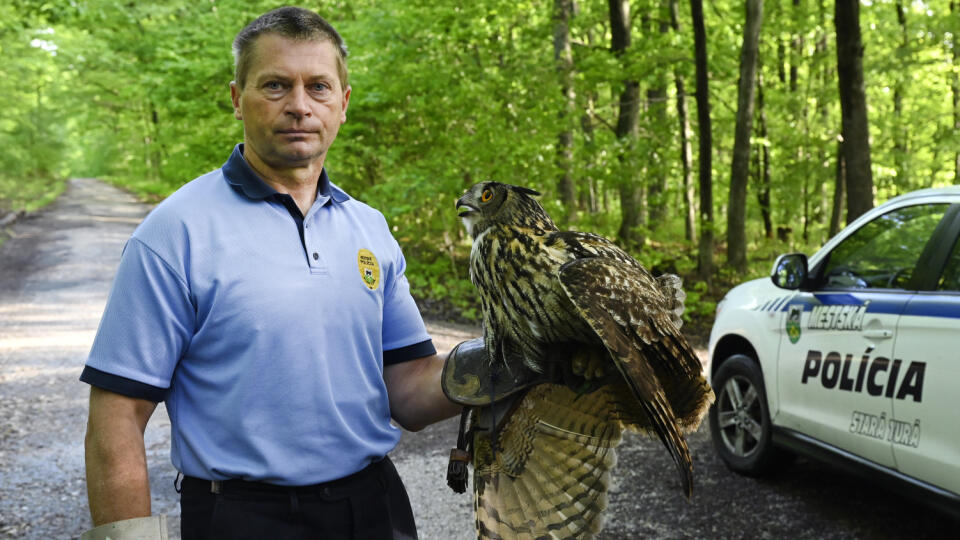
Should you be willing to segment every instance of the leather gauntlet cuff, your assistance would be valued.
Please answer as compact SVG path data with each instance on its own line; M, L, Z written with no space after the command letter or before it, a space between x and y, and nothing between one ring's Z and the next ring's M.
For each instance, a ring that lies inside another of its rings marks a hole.
M487 352L483 338L476 338L459 343L448 355L443 370L441 384L444 393L452 402L466 406L486 406L506 398L534 385L551 381L556 378L550 373L537 373L525 367L519 361L515 367L509 368L501 362L492 362Z
M155 515L147 517L129 519L108 523L84 532L79 540L169 540L166 515Z

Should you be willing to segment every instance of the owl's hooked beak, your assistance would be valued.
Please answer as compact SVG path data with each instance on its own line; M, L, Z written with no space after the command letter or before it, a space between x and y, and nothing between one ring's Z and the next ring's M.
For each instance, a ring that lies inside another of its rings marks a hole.
M456 207L458 211L458 215L462 222L469 236L476 238L475 224L482 219L479 209L467 201L473 201L469 192L460 198L456 203Z
M460 218L464 218L468 216L472 213L478 211L478 209L467 202L466 201L468 195L465 195L459 199L456 204L456 208L459 210L458 215ZM464 210L460 210L461 206L465 208Z

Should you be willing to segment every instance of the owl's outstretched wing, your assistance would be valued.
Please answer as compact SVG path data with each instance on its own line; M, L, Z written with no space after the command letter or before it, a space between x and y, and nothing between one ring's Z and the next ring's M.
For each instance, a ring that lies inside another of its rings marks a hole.
M620 443L623 426L611 413L617 398L608 386L587 394L578 394L564 385L541 384L528 391L496 435L496 452L492 448L493 442L488 434L477 432L474 439L474 473L476 524L479 538L527 539L548 538L590 538L602 528L602 511L606 508L609 473L616 463L615 447Z
M649 430L657 434L674 459L680 474L683 488L688 497L692 495L692 463L682 431L695 430L712 400L712 391L703 376L700 361L680 332L673 311L673 301L665 296L661 284L644 269L632 261L594 257L573 260L560 267L559 276L562 286L582 317L601 339L636 401L636 405L647 419L636 427Z

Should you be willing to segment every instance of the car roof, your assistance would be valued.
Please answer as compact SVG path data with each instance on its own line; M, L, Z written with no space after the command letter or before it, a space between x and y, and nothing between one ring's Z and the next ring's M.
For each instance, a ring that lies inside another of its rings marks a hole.
M899 203L905 201L911 201L926 198L942 197L946 196L951 198L956 197L960 198L960 185L952 185L944 187L928 188L922 189L910 192L890 199L880 206L886 206Z

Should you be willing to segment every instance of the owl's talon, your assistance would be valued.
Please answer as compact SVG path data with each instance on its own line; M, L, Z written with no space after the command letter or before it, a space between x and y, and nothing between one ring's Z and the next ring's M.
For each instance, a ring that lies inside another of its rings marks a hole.
M573 373L580 376L584 376L586 362L584 361L582 357L575 357L572 362L572 369Z

